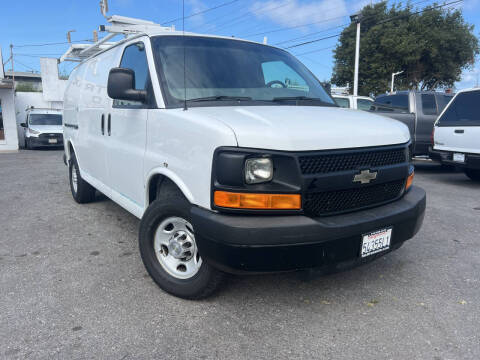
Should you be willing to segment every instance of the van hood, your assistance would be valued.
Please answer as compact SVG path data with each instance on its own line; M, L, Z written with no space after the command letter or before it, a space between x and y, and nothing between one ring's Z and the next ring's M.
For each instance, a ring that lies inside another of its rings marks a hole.
M61 125L29 125L29 127L30 129L38 131L42 133L55 133L55 134L59 133L63 133L63 129Z
M364 111L346 109L335 107L301 106L242 106L236 107L227 106L223 107L191 107L188 111L196 112L202 115L213 118L227 125L235 134L238 146L245 147L277 150L298 151L351 148L377 146L407 143L410 138L408 127L401 122Z

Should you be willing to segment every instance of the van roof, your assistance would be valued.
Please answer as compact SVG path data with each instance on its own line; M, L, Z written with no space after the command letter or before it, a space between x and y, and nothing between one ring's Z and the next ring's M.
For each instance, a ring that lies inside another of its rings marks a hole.
M277 47L270 45L257 42L245 39L226 36L206 34L196 33L177 31L150 31L135 34L127 37L117 42L111 43L105 43L105 45L95 52L88 55L89 56L82 59L81 62L82 63L99 55L124 43L137 38L145 36L151 37L160 36L180 36L199 37L203 37L225 39L229 40L240 41L277 48ZM78 53L86 48L87 44L72 44L72 45L66 54L70 52L72 54ZM89 47L92 44L88 44Z

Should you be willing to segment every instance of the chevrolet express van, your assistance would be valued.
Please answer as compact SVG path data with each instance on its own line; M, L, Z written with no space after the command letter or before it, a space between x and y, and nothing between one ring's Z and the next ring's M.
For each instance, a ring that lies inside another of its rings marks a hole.
M413 184L409 129L400 122L365 112L339 108L308 69L288 52L278 48L239 39L160 31L132 35L83 61L71 74L65 95L64 108L65 149L73 198L79 203L94 201L97 189L140 219L139 242L141 257L149 274L162 289L179 297L196 299L208 296L218 287L225 273L257 273L319 268L331 271L367 262L396 249L416 234L422 224L426 201L425 191Z
M442 164L449 165L453 165L462 169L469 178L475 181L480 181L480 89L468 89L458 92L436 121L433 134L433 149L431 153L434 158L441 161Z

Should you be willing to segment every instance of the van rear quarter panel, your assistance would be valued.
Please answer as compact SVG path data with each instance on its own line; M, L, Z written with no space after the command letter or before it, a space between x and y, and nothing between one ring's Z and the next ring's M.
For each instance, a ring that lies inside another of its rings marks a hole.
M64 98L63 120L63 124L72 125L78 125L78 107L80 102L81 90L81 86L83 79L85 68L82 63L71 72L65 91ZM76 139L77 131L73 128L69 126L64 127L64 141L65 151L69 159L70 158L69 143L75 143Z
M106 164L105 143L108 139L101 133L101 116L104 115L106 124L107 115L112 100L107 96L107 85L109 72L112 67L116 66L118 59L120 47L116 47L97 56L81 64L81 71L75 84L78 88L79 96L77 96L77 118L78 128L75 139L73 141L81 173L86 172L91 176L103 184L108 182L107 176L108 172Z

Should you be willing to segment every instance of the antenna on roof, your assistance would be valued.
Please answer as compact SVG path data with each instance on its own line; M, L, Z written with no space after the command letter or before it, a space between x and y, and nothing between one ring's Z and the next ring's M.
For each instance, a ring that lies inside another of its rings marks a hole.
M103 16L107 19L108 19L107 13L109 9L108 8L108 0L100 0L100 10Z

